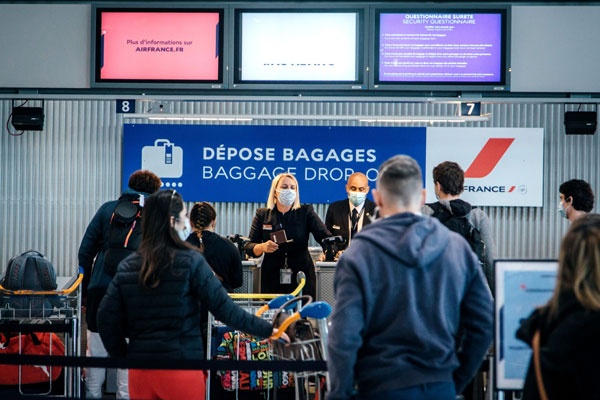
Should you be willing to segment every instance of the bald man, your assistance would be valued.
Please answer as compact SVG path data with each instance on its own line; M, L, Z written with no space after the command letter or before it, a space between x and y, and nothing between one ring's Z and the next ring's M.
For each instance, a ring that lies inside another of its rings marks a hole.
M367 177L363 173L357 172L349 177L346 186L345 186L348 198L343 200L337 201L329 205L326 215L326 225L328 230L334 235L340 235L346 239L346 245L343 246L344 249L348 246L352 239L362 228L370 223L370 217L374 216L375 204L370 200L366 198L369 191L369 186Z

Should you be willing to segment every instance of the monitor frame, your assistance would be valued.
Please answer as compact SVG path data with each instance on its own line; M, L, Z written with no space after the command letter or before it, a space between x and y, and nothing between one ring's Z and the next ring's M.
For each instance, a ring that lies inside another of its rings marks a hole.
M232 10L232 14L234 30L232 51L233 67L231 71L231 88L236 89L261 89L284 90L368 90L368 53L369 11L367 6L358 4L352 4L330 5L326 7L320 7L312 5L301 5L283 4L278 7L271 4L244 5ZM357 13L356 48L356 67L357 79L353 81L254 81L241 79L241 38L242 32L241 19L243 13L328 13Z
M450 91L471 92L494 91L510 91L510 56L511 5L477 5L441 4L437 5L407 4L400 6L372 6L371 13L373 21L371 28L371 38L372 50L369 55L369 65L373 67L369 79L369 89L379 91ZM500 82L442 82L438 81L430 82L425 81L417 82L404 82L380 81L379 77L380 15L388 13L433 13L433 12L442 14L452 13L495 14L500 14L502 19L501 28L501 54L500 67L501 77Z
M156 5L147 5L142 7L138 4L132 3L124 3L117 5L92 5L91 13L90 62L90 87L95 88L153 89L220 89L227 88L228 82L224 67L227 63L225 50L228 38L227 7L217 7L211 6L174 4L170 7L164 4ZM102 12L146 12L151 13L155 12L206 13L219 13L220 28L218 36L219 52L218 78L214 80L201 80L175 79L171 80L157 79L100 79L100 40L101 18Z
M526 376L521 379L506 379L504 374L505 370L501 368L501 360L498 358L502 350L501 340L503 324L501 322L501 317L500 312L505 303L504 279L503 272L511 269L510 264L530 264L532 268L526 270L531 271L537 271L558 272L558 260L554 259L498 259L494 261L495 280L494 307L494 361L494 389L498 391L518 391L522 390Z

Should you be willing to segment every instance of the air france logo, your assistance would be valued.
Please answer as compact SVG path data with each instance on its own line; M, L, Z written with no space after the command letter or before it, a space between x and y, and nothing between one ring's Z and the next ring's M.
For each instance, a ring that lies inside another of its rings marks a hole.
M515 139L513 138L490 138L486 143L475 159L466 171L465 174L465 178L483 178L490 174L504 155Z
M500 161L516 138L490 138L465 172L465 178L483 178L489 175L494 169ZM481 192L504 193L511 193L515 191L516 186L508 186L493 185L489 186L485 185L480 186L472 185L468 185L463 188L467 192ZM523 194L527 194L527 189L523 184L518 188L517 192Z

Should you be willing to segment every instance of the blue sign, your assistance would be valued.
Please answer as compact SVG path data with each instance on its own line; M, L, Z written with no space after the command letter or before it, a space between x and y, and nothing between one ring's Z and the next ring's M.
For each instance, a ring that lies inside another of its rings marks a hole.
M123 189L126 189L129 175L137 169L148 169L160 176L165 188L176 188L186 201L239 202L266 202L272 179L279 173L289 172L298 179L301 203L329 203L346 197L345 186L348 177L355 172L363 172L370 180L370 187L374 188L379 165L394 155L405 154L415 158L424 172L426 149L426 128L417 127L403 128L357 127L277 126L236 126L125 124L123 148Z

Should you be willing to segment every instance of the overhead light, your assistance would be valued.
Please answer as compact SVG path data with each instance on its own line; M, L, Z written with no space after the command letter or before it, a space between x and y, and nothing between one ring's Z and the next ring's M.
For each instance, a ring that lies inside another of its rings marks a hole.
M491 114L487 114L479 116L394 116L376 115L372 116L334 115L262 115L254 114L235 117L227 115L216 115L172 114L123 114L123 119L146 119L154 121L213 121L244 122L256 120L310 120L333 121L355 121L367 123L416 123L420 122L439 123L487 122L491 119Z
M252 121L252 118L247 118L225 117L199 117L177 116L147 116L146 118L149 120L159 120L174 121L178 120L189 121Z

